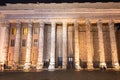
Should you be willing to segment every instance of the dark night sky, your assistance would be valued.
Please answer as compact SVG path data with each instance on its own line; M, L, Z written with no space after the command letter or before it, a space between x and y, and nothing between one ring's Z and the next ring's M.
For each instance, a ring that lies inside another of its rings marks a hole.
M14 3L12 4L17 3L38 3L36 2L43 3L61 3L65 2L69 3L76 2L82 3L83 2L120 2L120 0L0 0L0 5L3 5L7 3Z
M56 3L69 2L69 3L74 2L119 2L120 0L0 0L0 3L34 3L38 2L43 3L49 3L53 2Z

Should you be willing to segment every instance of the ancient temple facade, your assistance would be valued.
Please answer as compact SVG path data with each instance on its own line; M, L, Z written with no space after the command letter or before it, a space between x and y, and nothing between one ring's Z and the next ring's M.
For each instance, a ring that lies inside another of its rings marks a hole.
M106 68L112 68L118 70L119 70L120 52L120 3L116 3L110 2L112 3L58 3L60 4L52 3L46 4L42 3L32 4L33 3L27 4L7 4L3 6L0 6L0 66L1 70L4 69L19 69L28 70L32 68L36 69L37 70L42 70L47 69L51 71L52 71L59 68L62 69L74 68L77 70L85 69Z

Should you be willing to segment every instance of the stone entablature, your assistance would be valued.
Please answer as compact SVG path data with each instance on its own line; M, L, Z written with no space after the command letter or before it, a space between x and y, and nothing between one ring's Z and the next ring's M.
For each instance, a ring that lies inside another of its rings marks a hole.
M56 3L39 3L35 4L31 3L25 4L17 3L19 4L6 4L6 6L1 6L0 9L3 10L11 10L9 9L18 10L22 10L20 9L25 10L23 9L27 10L30 9L28 10L33 9L68 9L77 8L81 8L85 9L83 8L97 9L120 9L120 5L119 7L120 3L118 2L109 2L105 3L99 2L93 3L87 2L89 3L85 2L87 3L58 3L60 4Z
M118 2L119 3L114 3L110 2L112 3L68 3L54 4L56 3L46 4L43 3L39 4L6 4L6 6L0 6L0 18L7 20L14 19L53 19L55 18L62 19L64 18L69 19L73 18L72 19L76 18L74 19L86 19L84 18L97 19L97 18L104 19L113 18L117 20L118 19L120 19L120 6L119 8L120 3Z

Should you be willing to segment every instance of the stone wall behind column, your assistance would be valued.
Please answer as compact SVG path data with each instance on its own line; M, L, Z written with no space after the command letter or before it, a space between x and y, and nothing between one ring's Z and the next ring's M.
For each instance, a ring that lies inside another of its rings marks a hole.
M116 37L117 43L118 55L118 59L120 63L120 29L116 31Z

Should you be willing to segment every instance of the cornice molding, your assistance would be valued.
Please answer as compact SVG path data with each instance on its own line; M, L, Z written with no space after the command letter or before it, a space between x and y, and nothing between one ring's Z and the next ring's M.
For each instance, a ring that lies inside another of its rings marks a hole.
M1 5L0 10L4 9L3 10L7 9L5 10L11 10L9 9L13 10L11 9L15 10L19 10L22 9L23 11L23 9L27 10L30 9L28 10L33 9L65 9L80 8L88 8L103 9L112 9L110 8L116 9L120 9L120 5L119 7L120 3L120 2L108 2L104 3L100 2L93 3L88 2L84 3L35 3L37 4L33 3L28 3L24 4L20 3L14 4L6 4L6 6L2 6Z

